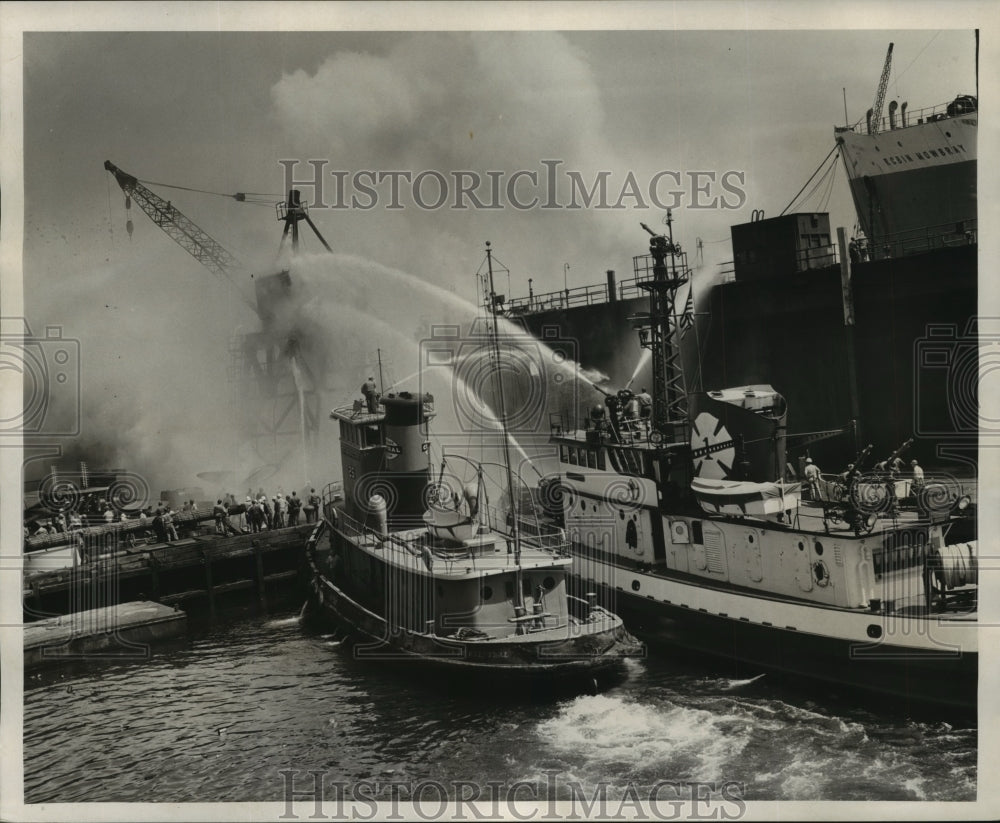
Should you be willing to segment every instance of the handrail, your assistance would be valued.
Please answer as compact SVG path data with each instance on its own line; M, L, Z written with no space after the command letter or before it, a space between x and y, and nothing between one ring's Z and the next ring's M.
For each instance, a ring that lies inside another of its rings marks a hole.
M967 111L957 111L957 97L952 100L916 110L907 110L905 114L905 125L901 114L895 116L896 123L895 128L888 115L883 116L878 122L878 132L883 134L889 132L909 128L929 122L934 122L978 113L978 107ZM839 131L849 131L859 134L868 134L868 123L863 119L850 127L839 127ZM951 107L953 112L948 113Z
M382 546L404 550L409 554L415 556L421 552L414 552L412 547L396 535L384 535L369 527L341 511L337 513L337 519L335 527L348 536L362 539L369 538ZM557 557L565 556L568 542L563 532L547 534L524 534L521 539L522 545L532 549L550 553ZM451 563L459 561L468 562L470 557L451 557L447 553L436 551L434 545L425 544L435 560ZM501 531L496 529L492 530L502 537L508 537ZM512 555L508 555L507 565L513 564ZM496 517L496 510L491 510L490 515ZM501 521L493 520L494 524Z
M610 302L607 283L597 283L572 288L534 294L524 297L512 298L500 307L501 313L507 316L569 308L586 305L597 305ZM621 282L615 286L615 299L623 300L644 295L638 284L638 278L632 278Z
M964 245L975 245L978 241L978 218L971 218L963 220L930 225L882 235L876 235L869 239L859 238L859 249L863 259L878 260L906 256L936 249L954 247Z

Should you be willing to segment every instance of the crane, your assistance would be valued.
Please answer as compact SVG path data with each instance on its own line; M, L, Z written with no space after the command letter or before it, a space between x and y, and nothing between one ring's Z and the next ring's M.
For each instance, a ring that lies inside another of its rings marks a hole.
M126 197L126 209L129 213L127 227L130 237L133 231L130 213L131 200L134 200L156 225L212 272L230 280L230 272L241 267L240 262L220 244L171 204L147 188L135 177L122 170L109 161L105 161L104 168L113 174ZM240 199L240 195L235 195L236 199Z
M893 48L894 44L890 42L886 56L883 69L877 90L874 104L868 113L869 134L876 135L879 131L883 105L889 79Z
M260 286L269 280L278 280L286 289L290 283L289 272L285 270L276 275L258 279L258 303L246 302L256 312L263 326L263 332L247 335L241 350L247 349L246 362L269 397L275 401L274 421L266 433L273 438L295 404L299 410L304 474L308 477L307 456L318 432L316 380L301 351L301 343L294 334L281 341L275 339L272 324L275 314L270 306L261 305ZM243 268L240 262L218 242L166 200L150 190L134 176L124 171L108 160L103 167L113 175L126 197L127 230L131 238L133 227L130 208L133 199L156 225L213 273L234 282L231 274ZM299 190L290 190L287 199L276 206L278 220L285 223L279 254L290 234L293 254L299 250L298 222L305 220L328 252L333 251L308 215L306 204L301 201ZM281 356L276 360L266 353L263 360L269 364L265 369L256 354L249 349L262 348L265 353L277 343ZM238 193L230 196L245 203L250 197L267 196ZM284 409L278 406L282 397L293 398ZM274 372L283 359L289 368ZM290 384L284 392L278 388L282 382Z

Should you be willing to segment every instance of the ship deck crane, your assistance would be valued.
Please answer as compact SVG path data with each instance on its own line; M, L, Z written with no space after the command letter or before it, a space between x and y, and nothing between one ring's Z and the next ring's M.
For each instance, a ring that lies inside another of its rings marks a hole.
M890 43L887 52L883 69L877 90L874 104L868 113L868 133L874 136L879 132L883 106L890 73L893 48L894 44Z

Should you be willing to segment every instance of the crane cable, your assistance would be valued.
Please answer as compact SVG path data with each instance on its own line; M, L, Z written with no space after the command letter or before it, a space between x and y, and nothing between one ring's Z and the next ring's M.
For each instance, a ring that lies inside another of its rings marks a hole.
M240 202L255 202L253 201L247 201L247 198L254 197L282 199L282 195L269 194L265 193L239 192L232 194L181 186L146 180L139 180L138 182L148 185L181 190L218 196L236 200Z
M834 163L831 167L831 172L828 179L826 190L819 208L820 212L826 212L830 199L831 199L837 175L837 170L838 166L835 160Z
M783 216L795 202L806 188L812 181L829 159L838 149L838 144L834 144L830 151L803 186L796 194L789 203L782 211L779 216Z
M823 186L826 186L824 193L820 195L820 200L819 211L825 210L825 202L832 187L832 182L835 178L836 160L827 167L827 169L806 194L798 203L798 208L802 208Z

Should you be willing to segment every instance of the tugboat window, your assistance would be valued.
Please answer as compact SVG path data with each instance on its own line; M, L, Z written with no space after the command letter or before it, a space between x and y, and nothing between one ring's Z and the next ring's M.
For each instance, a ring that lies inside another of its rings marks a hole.
M818 541L816 541L815 546L815 551L818 556L822 556L824 550L822 544Z
M547 576L543 581L543 587L547 590L552 590L555 585L555 581L553 577Z

